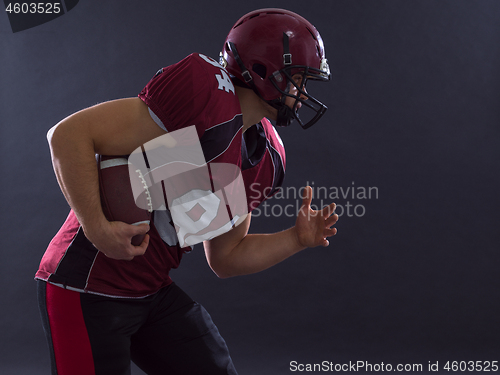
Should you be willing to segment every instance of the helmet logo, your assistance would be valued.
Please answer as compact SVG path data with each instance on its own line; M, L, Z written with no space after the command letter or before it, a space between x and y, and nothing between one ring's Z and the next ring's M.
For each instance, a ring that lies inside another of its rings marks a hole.
M228 63L224 56L222 52L220 52L219 55L219 63L222 67L226 68Z
M330 76L330 70L329 65L326 58L324 58L321 60L320 67L321 72L322 70L322 75L326 76L325 77L325 78L329 78Z

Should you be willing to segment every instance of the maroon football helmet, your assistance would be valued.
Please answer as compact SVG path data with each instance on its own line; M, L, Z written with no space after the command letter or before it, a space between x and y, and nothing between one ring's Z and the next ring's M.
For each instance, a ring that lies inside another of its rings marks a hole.
M314 26L301 16L288 10L271 8L252 11L238 20L228 34L221 55L221 63L238 83L243 84L252 89L264 100L278 110L277 126L288 126L295 118L304 129L312 126L326 111L327 107L305 91L305 85L308 80L328 81L330 77L329 67L326 59L322 38ZM313 110L312 114L307 121L302 121L297 112L301 106ZM292 109L285 105L286 97L292 97L295 101ZM298 73L303 77L298 84L291 78ZM297 89L297 95L289 94L293 84Z

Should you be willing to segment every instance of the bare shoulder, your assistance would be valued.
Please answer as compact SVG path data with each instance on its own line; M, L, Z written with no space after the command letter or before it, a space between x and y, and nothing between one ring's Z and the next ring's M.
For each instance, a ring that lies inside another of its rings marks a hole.
M150 116L147 106L139 97L113 100L101 103L74 113L63 120L50 131L49 136L56 131L63 133L67 132L78 133L82 135L82 139L88 139L93 142L95 152L104 155L124 155L129 154L138 147L152 139L164 134L164 130L159 127Z

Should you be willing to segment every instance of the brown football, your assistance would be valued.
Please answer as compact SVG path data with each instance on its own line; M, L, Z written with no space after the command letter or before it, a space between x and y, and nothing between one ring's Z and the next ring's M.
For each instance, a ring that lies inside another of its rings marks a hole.
M129 172L128 160L126 156L109 156L97 155L97 159L99 175L100 198L104 214L109 221L119 221L134 225L138 225L144 223L150 224L152 209L151 198L147 186L140 173L134 174ZM137 201L134 198L132 187L132 182L140 186L144 186L144 192L138 196ZM139 235L132 238L132 244L136 246L140 245L144 239L144 235ZM140 207L150 207L146 209Z

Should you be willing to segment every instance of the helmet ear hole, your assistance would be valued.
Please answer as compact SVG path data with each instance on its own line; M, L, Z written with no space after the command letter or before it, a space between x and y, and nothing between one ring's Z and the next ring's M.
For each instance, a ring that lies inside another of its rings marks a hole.
M267 70L265 66L261 64L256 63L252 65L252 70L262 78L265 79L267 75Z

